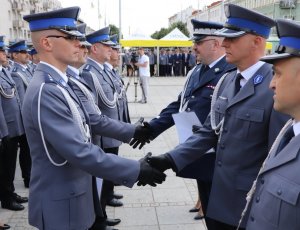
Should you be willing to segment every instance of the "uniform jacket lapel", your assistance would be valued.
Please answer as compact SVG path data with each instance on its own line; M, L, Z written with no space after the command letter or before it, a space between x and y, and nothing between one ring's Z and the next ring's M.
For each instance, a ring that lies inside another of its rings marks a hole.
M79 76L69 68L68 68L66 72L68 74L66 75L74 78L80 82L87 88L92 92L91 88L89 86L85 80L80 76Z
M259 75L263 77L262 82L258 83L261 84L263 84L264 78L269 70L268 65L269 64L264 64L247 82L241 89L236 96L232 95L233 96L235 96L229 102L228 107L230 107L239 102L255 94L255 87L259 84L255 84L254 82L254 78ZM230 86L230 92L234 92L235 82L234 84L235 78L233 78L231 83Z
M80 105L80 103L77 97L73 91L67 83L63 83L62 84L63 80L61 77L55 70L48 66L42 63L38 64L36 71L40 71L44 72L48 75L50 75L56 83L68 91L70 96Z
M206 85L211 81L216 78L217 74L222 72L227 64L225 60L225 57L222 58L222 59L206 72L201 77L199 84L197 85L193 91L195 91L200 88ZM204 66L200 67L203 68Z
M113 88L114 88L113 84L110 79L106 72L105 71L101 69L99 65L93 61L89 59L87 60L87 64L92 66L93 68L90 70L93 71L95 73L101 85L101 79L99 79L98 74L100 74L107 83Z
M280 166L289 162L297 158L299 154L300 144L300 135L298 135L292 139L288 145L284 148L275 156L277 149L274 149L270 155L269 159L268 159L264 168L262 171L262 173L266 172Z

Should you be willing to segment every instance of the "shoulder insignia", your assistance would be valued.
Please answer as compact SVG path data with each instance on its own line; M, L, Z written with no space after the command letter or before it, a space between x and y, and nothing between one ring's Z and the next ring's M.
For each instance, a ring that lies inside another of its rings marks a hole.
M45 76L45 83L55 83L54 79L50 76L52 75L50 75L49 74Z

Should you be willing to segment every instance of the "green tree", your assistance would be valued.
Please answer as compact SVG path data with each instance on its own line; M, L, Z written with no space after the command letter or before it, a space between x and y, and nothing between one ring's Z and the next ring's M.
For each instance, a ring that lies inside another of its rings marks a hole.
M169 32L173 30L173 29L177 27L180 31L188 37L189 37L189 31L188 31L186 23L180 22L175 22L177 23L173 23L170 27L169 26L170 30Z
M169 33L175 28L177 27L180 31L188 37L189 37L189 33L186 24L182 22L178 22L174 23L167 28L162 28L158 31L157 31L150 36L154 39L160 39L167 35Z
M112 24L109 25L110 29L110 35L119 34L119 28L116 26Z

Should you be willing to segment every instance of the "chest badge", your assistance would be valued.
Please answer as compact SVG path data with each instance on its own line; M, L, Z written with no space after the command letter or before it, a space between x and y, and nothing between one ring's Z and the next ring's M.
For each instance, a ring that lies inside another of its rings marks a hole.
M253 80L254 85L260 84L263 80L263 76L261 75L256 75Z

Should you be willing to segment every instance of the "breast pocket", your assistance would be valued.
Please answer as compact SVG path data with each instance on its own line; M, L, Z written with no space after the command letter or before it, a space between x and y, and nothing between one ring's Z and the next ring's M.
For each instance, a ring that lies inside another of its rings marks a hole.
M262 108L251 108L247 107L249 108L240 108L240 109L236 111L235 115L234 124L232 127L234 130L233 134L236 138L241 139L245 139L249 140L253 139L257 139L258 135L262 135L262 138L266 138L265 135L265 131L267 130L263 122L264 114L264 109Z
M299 197L300 189L300 185L293 182L281 176L277 175L273 175L269 180L266 186L267 186L265 190L261 196L261 202L263 202L262 206L266 211L263 217L272 225L280 228L277 229L294 229L292 226L298 222L299 211L299 207L297 205ZM291 228L288 227L291 226Z

